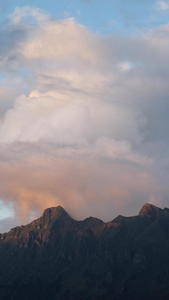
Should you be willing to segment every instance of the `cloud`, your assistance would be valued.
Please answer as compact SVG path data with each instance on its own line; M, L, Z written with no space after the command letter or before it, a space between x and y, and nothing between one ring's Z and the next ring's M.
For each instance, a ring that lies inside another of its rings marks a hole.
M13 144L13 153L18 153L18 158L13 156L13 161L7 159L0 163L1 173L0 178L2 186L1 191L2 197L9 201L13 201L17 214L25 220L29 217L32 210L38 210L42 211L44 208L58 204L63 204L75 218L83 218L90 214L104 218L106 220L110 220L118 214L120 210L128 214L132 213L136 207L141 205L142 201L142 197L153 197L153 193L158 192L158 188L151 173L140 166L141 162L130 158L131 152L128 153L125 145L119 145L119 148L110 149L103 150L105 146L97 146L97 151L93 149L86 153L84 149L79 149L79 152L71 147L64 152L62 149L57 151L54 147L48 147L39 153L39 148L35 149L26 149L24 154L23 145L17 146L17 150ZM132 209L128 207L129 201L134 206ZM109 143L105 147L110 147ZM23 153L21 158L19 153ZM105 153L101 153L102 149Z
M165 1L158 1L157 4L158 8L162 11L167 12L165 11L169 11L169 3Z
M168 151L169 140L166 130L169 126L168 113L168 96L169 92L168 81L169 26L165 25L145 32L136 37L132 36L103 36L92 32L72 19L56 20L36 9L26 7L16 9L6 22L6 27L0 30L0 39L4 41L0 46L1 64L1 71L4 76L1 80L0 109L0 198L7 203L13 203L16 216L22 220L28 220L34 211L37 215L46 207L61 204L76 218L82 218L90 214L109 220L120 213L127 214L135 213L143 203L151 200L157 204L167 204L168 184L167 185Z
M46 23L49 21L49 18L47 14L43 13L43 12L41 9L37 8L33 8L29 6L26 6L22 7L16 7L16 8L13 13L9 16L9 22L13 25L19 25L23 24L24 26L29 24L32 25Z

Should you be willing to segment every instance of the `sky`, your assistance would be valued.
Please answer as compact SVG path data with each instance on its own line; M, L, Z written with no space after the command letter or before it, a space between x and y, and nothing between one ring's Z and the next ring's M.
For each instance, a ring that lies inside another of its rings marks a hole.
M3 232L17 225L23 224L40 215L46 207L61 205L76 219L82 219L90 215L101 218L106 221L111 220L119 214L128 215L136 214L146 201L162 207L169 206L169 157L168 153L169 145L168 131L169 127L169 1L163 1L105 0L83 0L43 1L8 0L0 2L0 231Z

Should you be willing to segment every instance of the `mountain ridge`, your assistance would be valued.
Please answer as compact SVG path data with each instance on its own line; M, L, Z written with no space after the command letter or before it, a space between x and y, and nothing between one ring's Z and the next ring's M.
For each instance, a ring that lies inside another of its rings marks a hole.
M100 222L106 225L107 224L114 222L118 219L130 218L140 216L146 216L154 218L156 216L165 213L165 214L169 214L169 208L166 208L162 209L151 203L145 203L140 210L137 215L131 216L127 216L119 215L110 221L105 222L99 218L90 216L85 218L81 220L77 220L75 219L60 205L53 207L46 208L43 212L41 216L27 224L11 228L8 232L2 233L0 233L1 235L6 234L9 232L20 228L21 229L26 228L24 227L36 224L35 225L39 222L43 221L50 222L55 221L59 219L63 221L63 219L69 219L75 222L86 222L90 220L96 221L100 223Z
M169 300L169 208L161 209L149 203L143 206L138 215L130 217L118 216L110 222L104 222L96 218L90 217L80 221L75 220L60 206L46 209L41 217L26 225L13 228L8 232L0 235L0 300L38 300L109 300L158 300Z

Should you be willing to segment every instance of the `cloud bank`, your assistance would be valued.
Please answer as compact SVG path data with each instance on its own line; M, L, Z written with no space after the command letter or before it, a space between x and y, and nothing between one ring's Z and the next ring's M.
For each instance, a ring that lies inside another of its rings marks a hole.
M30 7L16 8L6 21L5 26L0 29L0 68L2 76L0 78L0 196L4 203L13 203L16 216L22 221L27 221L33 212L38 215L45 207L61 204L76 218L82 218L91 214L109 221L119 213L132 214L136 212L144 202L151 201L157 204L168 205L168 162L168 151L169 141L167 129L169 128L169 102L168 97L169 93L168 78L169 24L148 31L136 36L119 36L115 35L103 36L95 33L78 23L73 19L56 20L36 9Z

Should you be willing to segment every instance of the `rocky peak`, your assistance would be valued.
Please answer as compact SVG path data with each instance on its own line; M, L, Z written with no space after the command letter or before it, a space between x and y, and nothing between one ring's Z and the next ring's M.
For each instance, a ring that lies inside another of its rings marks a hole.
M50 222L56 220L66 219L71 218L68 214L64 209L63 207L59 206L55 207L47 208L44 212L42 216L42 220L43 219L48 222Z
M52 226L54 222L58 221L65 222L72 220L72 219L69 215L64 209L63 207L59 206L55 207L53 207L45 209L41 217L35 220L29 224L28 225L31 229L33 228L37 229L42 228L46 229L51 226Z
M160 208L150 203L145 203L147 204L144 204L139 213L140 216L147 216L154 219L158 217L162 214L163 210Z

